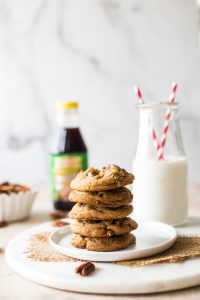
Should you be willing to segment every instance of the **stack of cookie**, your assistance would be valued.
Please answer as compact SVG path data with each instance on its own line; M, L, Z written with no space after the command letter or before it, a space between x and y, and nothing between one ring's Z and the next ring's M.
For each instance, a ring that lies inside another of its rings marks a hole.
M117 166L112 164L105 167L101 170L94 169L92 166L85 171L81 171L71 183L72 190L69 196L69 200L73 202L77 202L72 209L69 215L72 218L76 221L71 225L71 229L74 234L71 242L73 246L80 248L85 248L94 251L111 251L125 249L135 242L135 236L130 232L137 228L137 223L127 216L132 212L133 208L131 204L133 196L129 189L124 186L132 183L134 179L134 176Z

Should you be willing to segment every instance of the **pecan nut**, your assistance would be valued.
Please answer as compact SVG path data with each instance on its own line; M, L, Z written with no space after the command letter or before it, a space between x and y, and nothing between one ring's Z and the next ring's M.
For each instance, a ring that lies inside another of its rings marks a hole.
M8 222L4 221L0 221L0 228L2 228L8 226Z
M62 227L68 225L69 225L69 223L61 220L55 220L53 221L52 221L51 225L55 227Z
M25 192L31 189L30 188L30 187L17 184L11 184L8 182L4 182L0 184L0 193L4 193L10 195L8 194L14 193Z
M92 273L95 269L95 265L91 262L87 262L82 264L76 268L76 273L78 273L83 276L87 276Z
M62 211L55 211L49 214L52 220L53 219L54 220L63 218L67 217L67 213Z

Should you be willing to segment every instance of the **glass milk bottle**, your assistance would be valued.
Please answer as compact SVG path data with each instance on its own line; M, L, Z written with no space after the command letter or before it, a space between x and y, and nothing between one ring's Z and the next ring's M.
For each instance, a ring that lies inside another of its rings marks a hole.
M133 166L133 171L135 178L133 187L134 195L135 218L139 220L146 220L159 221L174 225L182 224L186 221L187 215L187 204L188 200L187 187L187 161L184 150L179 122L179 103L150 103L148 104L138 104L137 106L139 113L139 131L137 148Z

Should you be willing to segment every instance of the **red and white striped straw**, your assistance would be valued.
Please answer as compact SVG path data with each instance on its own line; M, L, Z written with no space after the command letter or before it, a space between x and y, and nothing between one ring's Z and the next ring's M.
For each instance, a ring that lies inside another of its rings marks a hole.
M170 96L168 101L169 103L173 103L175 100L176 93L177 87L177 83L173 83L171 89L171 91Z
M150 131L151 129L151 134L155 150L157 151L159 149L159 145L157 141L157 136L155 130L154 131L153 126L151 126ZM140 89L138 86L134 86L134 90L137 98L138 99L138 103L143 104L145 103Z
M157 156L158 160L162 160L164 157L163 158L163 153L164 147L166 143L167 135L172 112L171 112L170 108L168 108L165 117L165 121L163 129L163 132L159 146L159 148L157 152ZM174 103L175 101L176 92L177 88L177 84L175 83L173 83L171 89L170 97L169 98L168 103Z
M138 103L143 104L145 103L142 96L141 92L138 86L134 86L134 90L138 101Z

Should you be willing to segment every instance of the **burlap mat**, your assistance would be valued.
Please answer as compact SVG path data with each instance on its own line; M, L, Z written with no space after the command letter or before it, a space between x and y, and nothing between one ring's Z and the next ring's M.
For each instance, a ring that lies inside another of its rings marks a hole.
M157 263L171 263L180 262L185 260L189 258L200 257L200 236L179 236L174 244L171 248L160 254L156 255L146 258L142 259L132 260L117 262L117 264L125 266L140 266L149 265ZM34 261L47 262L66 262L79 261L79 260L62 255L55 251L50 244L48 240L48 235L49 237L50 232L43 232L35 234L31 238L27 249L25 252L25 256L30 259Z

